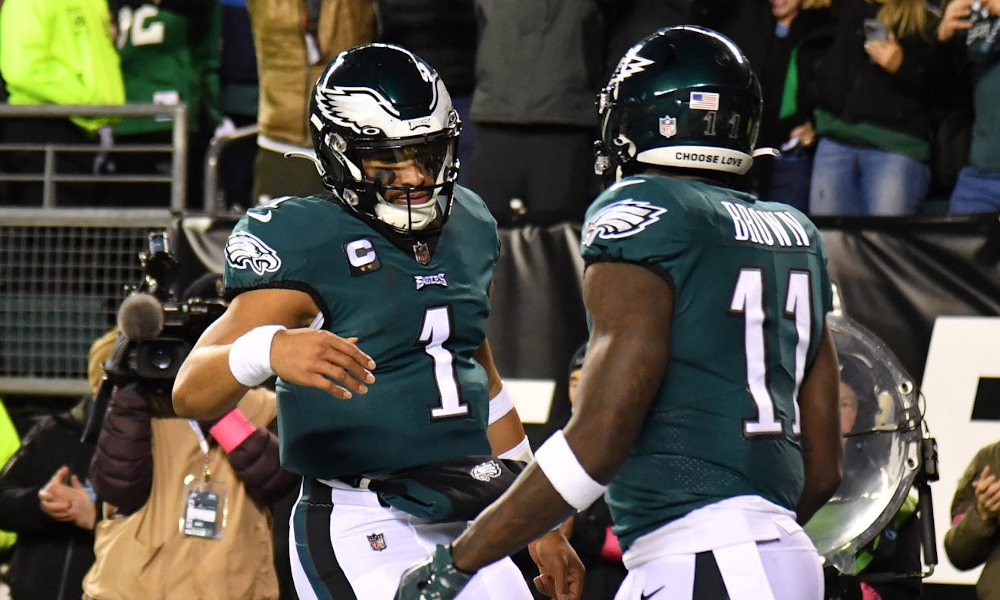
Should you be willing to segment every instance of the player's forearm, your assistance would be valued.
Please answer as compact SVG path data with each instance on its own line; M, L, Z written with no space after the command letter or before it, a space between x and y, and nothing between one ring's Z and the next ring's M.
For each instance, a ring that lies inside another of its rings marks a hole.
M513 449L525 439L524 429L516 410L512 410L488 427L487 432L493 454L498 456Z
M452 551L455 566L462 571L473 572L523 548L529 543L549 531L575 513L574 509L562 499L536 464L532 463L509 490L496 502L487 508L453 544Z
M814 455L815 449L811 448L807 439L803 439L803 450L805 466L805 483L796 508L797 521L804 525L832 496L840 485L842 478L842 464L839 458L840 448L825 452L825 456L836 456L839 460L818 460Z
M248 389L236 380L229 368L229 345L214 345L196 348L189 355L180 369L175 380L172 396L174 409L178 416L197 419L212 419L223 415L233 409Z
M836 350L828 327L824 324L817 356L801 387L799 397L801 420L801 441L804 475L804 488L797 506L797 520L804 525L827 501L835 492L841 481L843 470L843 443L840 428L838 397L839 383L839 368Z

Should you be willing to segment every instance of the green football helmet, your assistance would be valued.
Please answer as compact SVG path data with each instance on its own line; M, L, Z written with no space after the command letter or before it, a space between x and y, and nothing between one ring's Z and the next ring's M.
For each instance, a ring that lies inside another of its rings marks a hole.
M459 166L456 153L460 130L460 121L444 83L427 63L404 48L390 44L374 43L355 47L342 52L330 63L313 88L309 114L309 124L318 166L324 185L336 199L355 212L382 222L396 232L411 235L437 233L449 215Z
M640 163L675 168L695 169L744 174L751 167L762 111L762 96L758 80L741 50L728 38L711 30L693 26L663 28L639 42L624 55L607 85L599 95L600 140L596 144L595 170L599 175L612 176L616 179L642 171Z

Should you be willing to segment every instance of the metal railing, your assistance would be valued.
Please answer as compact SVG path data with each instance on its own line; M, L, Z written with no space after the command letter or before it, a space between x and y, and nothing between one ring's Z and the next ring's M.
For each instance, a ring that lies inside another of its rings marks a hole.
M166 210L66 209L0 209L0 394L80 395L87 392L87 358L91 342L113 326L126 284L137 283L142 276L137 254L146 248L148 231L170 227L171 215Z
M165 176L152 173L132 175L96 174L91 175L75 174L61 174L56 171L58 153L95 152L95 144L12 144L0 143L0 153L7 151L35 151L44 153L44 169L42 173L0 173L0 181L19 182L41 182L43 191L42 208L58 208L56 183L82 183L91 182L124 183L148 182L170 184L170 210L177 212L185 209L187 170L187 108L185 104L168 105L148 104L103 105L99 106L73 105L18 105L0 104L0 120L23 118L116 117L166 117L172 121L172 143L168 145L114 145L99 150L111 153L130 152L170 152L172 156L171 175Z
M108 147L95 149L94 144L6 144L0 138L0 157L6 151L44 152L44 170L37 173L0 173L0 182L39 182L42 186L42 204L30 208L10 205L0 198L0 394L63 396L81 395L89 391L86 377L88 353L92 341L114 325L125 286L137 283L142 275L137 254L146 249L148 232L161 229L174 230L179 215L192 222L228 213L219 195L220 158L232 143L257 134L257 127L243 127L213 139L205 155L205 186L203 198L187 198L187 109L185 105L126 104L117 106L19 105L0 104L0 121L19 118L118 117L164 117L172 120L172 144L126 144L116 141ZM170 207L60 207L57 184L90 182L115 184L154 183L170 186ZM60 153L97 151L110 153L143 152L170 153L171 174L73 174L57 172Z
M94 144L0 143L0 155L11 151L44 153L43 171L31 173L0 173L0 182L40 182L42 191L41 206L13 206L0 199L0 394L80 395L89 391L86 378L88 351L93 340L114 325L125 285L137 283L142 275L137 254L145 249L149 230L170 228L177 214L185 210L188 154L187 107L182 105L131 104L112 106L22 105L0 104L0 121L25 118L112 117L157 117L172 120L171 144L115 144L103 148ZM58 183L100 183L114 184L155 183L170 187L169 207L70 207L59 205ZM170 153L171 174L59 173L57 156L78 152L132 153L137 152Z
M219 172L221 155L232 143L257 135L259 128L255 125L237 128L228 133L213 138L206 152L204 175L204 195L202 208L205 213L211 215L217 215L225 212L225 206L219 206Z

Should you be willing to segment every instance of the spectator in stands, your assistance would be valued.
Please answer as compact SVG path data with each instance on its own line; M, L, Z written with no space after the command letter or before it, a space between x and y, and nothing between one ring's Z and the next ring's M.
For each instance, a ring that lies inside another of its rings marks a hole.
M219 93L219 47L221 32L220 0L111 0L118 16L118 42L127 100L131 103L152 103L166 105L187 104L188 117L186 207L201 206L203 186L205 151L214 131L222 121ZM115 137L120 145L139 144L172 144L173 119L147 117L143 118L126 118L114 126ZM172 176L172 154L162 152L119 152L113 158L119 174ZM169 206L171 187L169 183L129 185L125 193L116 194L117 203L133 206L152 205Z
M259 90L254 42L246 0L222 0L222 34L220 79L221 111L236 129L256 125L259 101ZM231 142L224 150L219 160L219 178L225 205L240 212L240 208L252 207L253 170L247 167L252 166L257 150L256 136Z
M59 0L44 2L33 0L6 0L0 9L0 72L6 81L10 105L58 104L71 105L120 105L125 99L118 56L111 39L107 0ZM99 139L104 144L109 137L98 134L112 120L104 117L73 117L69 118L13 118L5 121L3 138L6 143L91 145L97 152ZM58 152L55 170L62 175L91 176L95 171L99 154L88 152ZM8 173L42 175L46 157L39 151L6 152L3 170ZM100 201L97 188L91 182L56 185L58 205L91 205ZM40 205L43 198L42 183L9 183L9 197L0 199L5 204Z
M81 597L83 576L94 562L93 547L97 508L88 477L89 467L96 446L80 441L89 408L103 377L101 365L111 352L116 335L106 334L93 343L90 350L88 372L91 394L65 413L43 417L30 429L18 451L0 474L0 525L18 532L19 538L14 550L9 579L13 600L76 600Z
M603 83L607 37L601 0L477 0L479 39L471 117L479 129L468 169L467 185L480 193L501 227L521 223L547 224L562 221L581 221L586 207L599 191L593 164L593 147L597 132L594 100Z
M951 508L952 525L945 535L944 545L948 558L955 567L961 570L967 570L984 565L976 586L978 600L1000 600L1000 555L997 551L998 516L1000 512L1000 483L996 477L1000 472L1000 441L980 448L959 480Z
M819 137L814 163L810 194L810 212L815 215L909 215L917 213L928 191L931 123L930 104L940 77L931 42L937 18L922 0L887 0L883 3L866 0L832 0L836 28L833 42L818 64L815 129Z
M280 468L276 434L276 406L274 393L259 387L247 393L234 410L214 422L189 421L173 415L169 394L172 381L162 385L136 380L115 389L90 471L96 493L103 501L104 519L97 525L95 546L96 562L83 581L86 595L97 600L161 600L165 598L197 598L217 600L275 600L280 596L273 561L269 504L286 493L296 480ZM210 297L205 283L218 277L198 280L184 296Z
M579 600L609 600L614 597L628 572L622 561L622 553L618 539L611 530L612 522L610 511L604 498L600 497L590 507L570 518L563 527L586 569L582 593ZM575 353L570 362L568 389L570 403L574 404L576 400L576 393L588 345L584 343Z
M966 67L971 70L971 78L974 83L972 139L968 165L961 170L950 198L949 213L997 213L1000 209L1000 0L952 0L947 6L942 20L938 27L938 40L958 46Z
M336 2L321 2L317 0L247 0L256 50L260 85L258 152L254 172L254 199L258 205L280 196L304 196L327 193L312 161L285 157L286 152L314 156L307 121L309 96L313 86L331 59L343 50L372 40L374 33L374 0L344 0Z
M454 108L458 111L462 126L457 158L463 166L469 165L477 127L469 117L474 87L477 33L476 28L475 0L376 0L376 40L404 47L428 62L448 85ZM458 173L458 183L464 185L467 177L465 168Z
M808 208L813 153L816 140L812 116L816 63L832 39L833 25L827 2L820 0L773 0L769 1L699 0L695 2L697 22L717 30L728 36L745 52L761 81L764 100L758 147L780 148L782 154L776 158L763 157L755 162L746 182L740 185L754 192L763 199L786 203L806 212ZM772 35L760 35L764 30Z

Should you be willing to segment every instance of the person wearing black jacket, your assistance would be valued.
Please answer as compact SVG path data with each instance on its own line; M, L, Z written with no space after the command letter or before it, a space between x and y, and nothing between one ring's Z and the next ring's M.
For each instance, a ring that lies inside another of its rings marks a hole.
M780 149L782 154L776 158L762 157L755 161L746 181L738 186L758 195L761 199L786 203L807 213L813 154L816 139L812 114L815 102L816 64L834 37L833 22L828 7L815 0L754 0L743 2L728 0L696 0L692 6L693 19L698 24L712 28L729 37L744 51L760 80L764 99L758 146Z
M94 561L94 526L98 516L89 478L90 463L95 451L95 444L80 441L92 399L91 395L65 413L43 416L26 434L19 449L0 472L0 528L18 533L9 575L12 600L76 600L81 597L83 577ZM95 395L102 375L101 365L112 349L113 338L105 336L93 342L89 355L88 379Z
M930 180L931 107L936 103L943 61L932 37L938 16L923 0L886 0L885 4L863 0L833 0L831 7L835 21L835 37L817 66L816 131L819 135L810 194L810 212L814 215L915 215L926 196Z
M93 531L95 510L92 499L85 499L90 505L89 522L59 521L44 510L39 495L56 472L57 486L60 472L64 479L72 471L73 489L83 490L81 480L85 480L94 446L79 441L84 423L70 413L42 417L25 437L21 447L0 473L0 528L18 533L11 565L9 580L12 600L31 600L37 598L56 600L75 600L81 596L83 575L93 562Z

